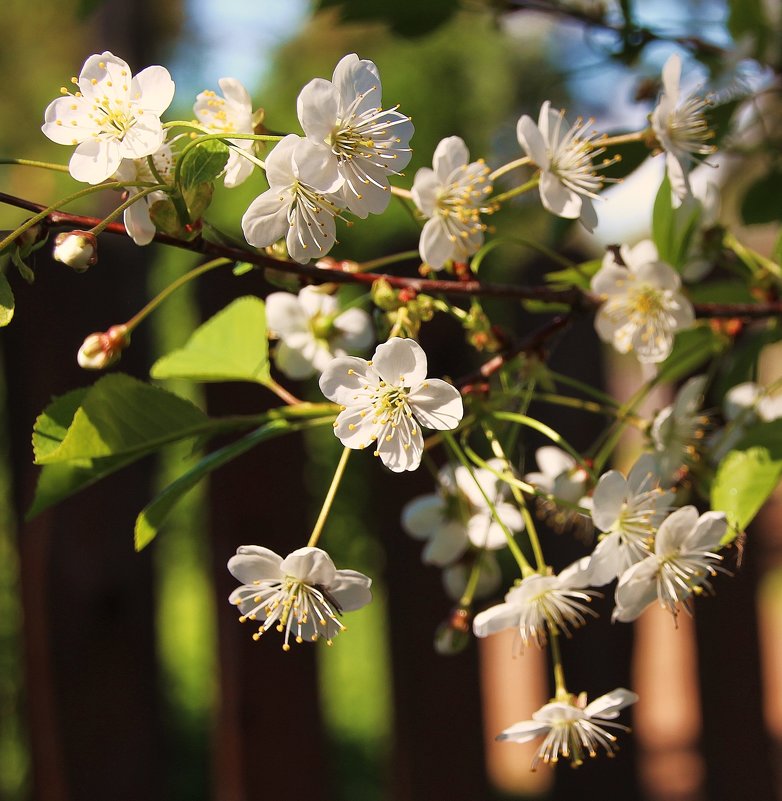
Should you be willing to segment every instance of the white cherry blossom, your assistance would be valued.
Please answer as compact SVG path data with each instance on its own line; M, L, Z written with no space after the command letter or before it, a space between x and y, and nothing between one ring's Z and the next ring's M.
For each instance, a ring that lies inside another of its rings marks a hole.
M360 60L355 53L344 56L334 70L332 81L318 78L311 81L302 89L297 102L299 120L306 135L312 142L327 146L334 158L343 181L342 195L349 210L361 218L384 212L390 200L388 175L399 175L411 158L409 141L414 131L410 118L393 109L382 110L382 89L377 66L370 60Z
M549 101L545 101L541 108L537 126L530 116L522 115L517 124L517 139L530 160L541 170L539 188L542 205L553 214L568 219L578 219L591 232L597 224L597 217L592 201L597 198L604 181L597 175L592 159L604 151L595 141L598 136L597 132L587 130L590 123L579 119L569 128L565 120L564 110L556 111L551 108Z
M79 90L71 96L64 88L65 96L56 99L47 107L42 131L50 139L60 144L77 146L68 165L74 180L95 184L103 182L117 170L123 158L136 159L155 153L163 143L165 135L159 117L170 106L175 87L168 71L161 66L150 66L133 77L126 62L107 51L88 57L77 80L73 79Z
M524 743L544 735L544 740L533 759L532 766L533 771L541 761L547 764L556 764L561 756L569 760L574 767L582 764L587 756L595 757L600 747L611 757L616 751L616 737L608 729L612 728L627 731L627 727L614 722L622 709L638 700L637 694L623 688L619 688L596 699L587 705L584 692L577 698L571 696L564 700L552 700L532 714L532 719L514 724L498 735L497 740Z
M452 136L442 140L438 145L433 155L433 169L421 168L416 173L412 189L412 198L421 213L428 218L421 233L419 249L422 260L435 270L439 270L449 261L463 262L482 245L486 226L479 215L492 211L486 204L486 199L492 188L489 178L489 169L483 160L469 162L469 152L461 137Z
M620 575L633 564L646 557L651 553L656 532L669 510L674 493L661 490L655 471L655 463L651 454L644 454L635 464L626 477L616 470L609 471L600 478L593 494L592 518L596 527L604 533L592 555L590 565L592 586L602 586Z
M619 264L613 251L607 252L601 268L591 281L591 290L605 299L595 317L595 327L600 338L622 353L633 351L641 363L660 363L672 352L675 332L691 327L695 322L693 306L679 291L681 284L680 277L672 267L658 260L657 251L652 242L647 239L631 248L624 245L620 248L620 257L623 264Z
M123 219L125 227L135 244L142 246L148 244L153 240L156 230L150 216L150 209L153 204L167 198L167 194L161 190L146 195L124 210ZM130 183L143 182L154 184L158 182L150 169L147 157L140 159L123 159L113 178L118 181ZM158 175L167 183L173 179L174 159L170 146L165 143L151 156ZM141 187L130 186L126 190L131 198L140 192Z
M526 474L524 480L539 489L558 498L570 503L578 503L586 491L588 480L588 475L584 469L578 465L573 457L563 450L555 446L544 446L536 450L535 457L539 471Z
M576 628L586 623L586 615L596 616L588 604L595 593L586 589L590 584L589 557L583 557L557 575L532 574L526 577L506 594L505 601L478 614L473 621L473 630L476 637L485 637L505 629L516 628L525 647L531 642L541 646L547 641L547 628L551 626L568 636L571 628Z
M233 133L250 134L254 132L252 101L246 89L238 79L224 76L217 81L224 96L221 97L211 90L206 90L198 94L194 107L194 115L203 126L216 133ZM224 185L229 189L240 185L251 175L254 168L254 163L232 148L229 155L224 174ZM230 140L236 148L252 153L254 144L253 140L243 139Z
M709 578L717 574L715 565L723 558L717 553L727 529L726 515L721 512L707 512L699 517L695 506L686 506L675 511L663 521L656 536L654 553L631 567L621 575L615 594L616 606L611 619L626 622L635 620L655 599L675 617L682 601L688 609L693 593L710 588Z
M266 300L266 319L271 334L280 340L274 354L275 364L284 374L293 379L303 379L322 372L335 357L347 355L349 351L362 350L370 346L374 338L374 333L371 318L364 309L352 308L340 312L337 298L314 287L303 287L297 295L285 292L271 293Z
M666 155L666 168L674 197L679 201L691 193L688 175L695 156L714 153L714 146L709 143L713 136L703 111L710 106L710 100L696 95L680 102L681 57L677 54L672 54L665 63L662 72L663 90L651 117L652 129Z
M326 254L334 244L336 234L335 217L343 203L334 194L343 183L335 162L327 149L291 133L282 139L266 159L266 177L270 188L252 202L242 218L242 227L247 242L257 247L266 247L285 237L288 252L294 260L303 263Z
M496 550L506 547L507 541L503 528L494 518L485 497L478 487L477 481L492 503L501 522L512 532L520 532L524 526L522 515L516 506L508 502L508 485L489 469L479 468L472 471L475 477L462 465L454 469L447 465L440 470L437 493L421 496L410 501L402 510L401 524L413 538L427 540L422 556L423 562L443 566L448 565L460 557L470 544L475 547ZM491 459L487 464L496 471L501 472L506 464L500 459Z
M419 466L423 450L422 426L439 430L449 430L457 427L463 415L463 405L459 390L444 381L436 378L427 379L427 360L423 349L414 340L395 337L378 346L371 362L354 356L334 359L325 369L320 379L320 388L325 396L343 407L334 424L335 434L347 448L362 449L375 441L375 454L394 472L414 470Z
M346 628L340 620L341 613L358 610L371 601L371 579L359 572L352 570L337 570L327 552L315 547L300 547L285 558L264 547L250 545L239 547L236 555L228 560L228 570L242 584L231 593L228 601L237 606L241 612L240 622L253 621L261 624L252 638L256 640L273 626L284 635L283 650L289 650L291 637L298 643L315 641L322 637L330 644L333 638Z

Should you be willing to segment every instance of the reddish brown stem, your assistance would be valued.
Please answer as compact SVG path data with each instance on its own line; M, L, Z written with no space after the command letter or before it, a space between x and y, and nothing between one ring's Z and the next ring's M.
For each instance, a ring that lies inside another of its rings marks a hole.
M322 269L315 266L277 259L258 252L208 241L200 237L189 240L183 240L158 231L153 238L156 242L215 257L223 257L297 275L312 283L361 283L370 285L380 278L396 289L408 288L418 293L437 294L458 297L496 297L519 300L533 300L566 305L577 312L593 310L601 304L599 297L577 288L557 289L544 286L523 286L482 282L475 280L457 281L394 276L380 273L350 272L337 269ZM696 316L707 318L733 318L760 319L782 315L782 302L722 304L713 303L694 304ZM43 223L50 226L89 229L101 222L100 218L78 215L57 211L47 216ZM45 206L0 192L0 202L36 213L43 210ZM109 223L104 232L127 237L126 227L119 223Z

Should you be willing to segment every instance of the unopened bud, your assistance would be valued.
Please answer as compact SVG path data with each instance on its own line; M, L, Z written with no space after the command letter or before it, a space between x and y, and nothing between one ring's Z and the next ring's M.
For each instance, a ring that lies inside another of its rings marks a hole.
M102 370L119 360L122 352L130 343L130 337L125 325L112 326L107 332L96 332L87 337L78 352L77 359L80 366L85 369L96 370Z
M456 655L466 648L470 640L470 627L472 615L469 610L462 607L456 607L452 611L448 619L440 624L435 632L434 643L435 651L442 655Z
M97 240L94 234L83 231L72 231L58 234L56 238L53 255L54 259L69 266L77 272L83 272L97 262Z

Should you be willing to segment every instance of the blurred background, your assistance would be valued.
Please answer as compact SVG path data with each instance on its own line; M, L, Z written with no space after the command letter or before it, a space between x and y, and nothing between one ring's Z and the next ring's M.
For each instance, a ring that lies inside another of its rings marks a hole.
M84 336L129 318L152 295L198 261L193 255L154 247L143 249L103 236L99 265L80 276L37 254L34 285L13 278L17 315L0 337L3 381L0 408L0 793L1 801L157 801L246 801L274 797L320 801L462 801L591 798L656 801L765 801L782 797L782 504L770 503L750 532L740 571L717 580L717 596L698 603L696 619L648 611L635 626L610 626L610 608L564 646L569 685L594 697L621 685L642 696L617 758L530 772L531 748L493 741L500 730L527 717L551 695L545 655L533 650L512 659L512 635L484 640L449 658L433 653L434 632L451 611L437 570L420 564L420 547L401 531L398 512L405 502L432 489L426 472L389 477L375 460L351 465L323 541L338 565L373 576L375 601L348 619L350 631L329 648L300 647L284 655L272 638L255 644L225 600L234 584L224 565L239 544L263 544L284 554L301 545L315 518L341 449L330 431L273 442L240 458L188 497L160 537L140 555L132 551L133 522L138 511L193 458L183 447L116 474L26 523L36 479L30 445L32 423L51 397L92 382L74 359ZM457 135L494 166L519 156L514 126L522 112L535 117L543 99L594 120L597 130L638 130L654 105L661 65L674 50L685 56L685 85L725 93L756 89L756 115L734 134L733 155L700 170L727 186L722 214L745 227L740 237L770 256L781 217L778 110L781 7L772 0L640 0L617 3L479 0L382 3L377 0L133 0L5 0L0 155L65 162L68 155L38 132L44 109L90 53L111 50L138 71L149 64L167 65L178 87L169 119L189 119L195 94L228 75L244 81L273 131L299 131L294 98L312 76L329 77L340 56L353 51L379 65L386 107L398 103L416 124L413 161L400 185L409 186L442 137ZM239 294L265 294L271 289L256 272L240 278L215 274L176 295L135 337L119 368L143 379L156 356L183 343L195 326ZM624 169L639 166L637 174L607 191L597 242L632 242L647 236L651 206L662 172L661 163L630 147ZM564 336L555 356L555 369L627 397L640 380L631 361L602 353L587 320ZM418 231L400 204L385 215L343 231L334 256L361 259L416 247ZM501 234L532 239L587 259L600 247L524 199L491 220ZM182 383L171 388L217 414L257 411L272 403L262 387L197 387ZM454 323L439 319L423 332L433 374L462 375L478 364L457 346L464 336ZM3 191L47 204L74 190L69 176L2 165ZM496 250L481 270L487 279L533 282L546 266L528 249L509 247ZM208 218L234 234L245 207L266 187L259 175L231 193L220 188ZM538 411L578 447L586 447L598 431L595 419ZM540 319L499 300L486 306L494 318L520 335L534 329ZM579 544L549 533L546 547L562 565L580 553ZM760 369L766 380L782 376L779 354L768 352ZM117 196L72 208L105 215ZM10 230L26 215L2 207L0 227ZM650 401L649 412L669 402L661 393ZM317 398L315 385L293 388Z

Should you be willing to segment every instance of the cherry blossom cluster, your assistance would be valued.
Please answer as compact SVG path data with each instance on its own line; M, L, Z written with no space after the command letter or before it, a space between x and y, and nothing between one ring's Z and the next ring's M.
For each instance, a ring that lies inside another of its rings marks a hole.
M577 765L601 751L614 755L619 712L638 698L622 687L591 700L567 689L557 643L596 617L593 600L613 587L613 622L633 622L655 601L675 617L712 590L737 526L723 510L700 511L696 492L756 427L782 418L782 397L771 387L743 380L722 393L722 410L704 409L714 375L688 377L671 403L646 419L637 407L675 356L681 333L696 328L696 306L684 281L700 281L711 269L706 240L719 219L719 196L713 187L702 202L694 199L688 173L714 149L707 96L681 94L682 59L674 53L663 66L660 93L646 129L612 138L581 117L569 124L564 110L544 101L535 119L523 113L515 124L519 150L512 161L492 167L457 135L443 138L406 189L403 171L411 161L412 120L396 107L384 108L378 67L354 53L341 58L330 79L313 78L295 99L301 133L270 134L246 87L230 76L195 97L192 121L161 121L174 96L174 82L161 65L134 74L123 60L106 51L89 57L73 85L47 107L42 131L54 142L75 147L68 168L76 182L123 191L121 206L91 230L61 233L55 240L54 258L81 272L97 262L97 236L121 213L127 233L137 245L148 245L162 232L185 246L197 240L215 180L232 189L262 172L268 187L253 200L239 221L248 262L297 275L288 290L269 293L262 306L275 371L307 394L302 402L272 377L261 381L284 401L278 420L291 408L303 414L325 407L344 452L308 543L283 557L260 545L242 545L227 567L240 584L229 596L242 621L256 625L255 640L274 627L287 651L293 643L331 641L346 628L342 616L371 602L371 578L354 570L338 569L319 542L351 451L368 450L389 475L430 468L433 492L410 499L401 512L400 529L423 543L421 561L439 569L462 632L482 638L509 628L517 632L516 647L551 647L555 693L531 718L504 729L497 738L519 743L543 737L532 767L564 758ZM651 240L609 247L600 261L573 266L566 298L570 316L592 313L598 339L639 361L650 378L637 402L621 405L589 386L563 396L544 359L559 324L519 348L488 316L479 302L482 286L470 264L492 246L487 218L509 200L534 190L544 210L593 232L598 223L606 168L619 162L610 147L625 140L644 144L666 160L662 205L688 212L688 238L678 263ZM351 275L405 259L396 254L363 264L326 257L337 242L337 222L384 214L395 193L420 225L418 278L376 274L369 293L349 299L336 287ZM463 380L430 376L427 355L418 340L421 329L439 312L457 320L474 350L491 358ZM529 416L533 399L574 407L608 417L607 431L586 455L580 454L543 420ZM133 331L163 295L128 322L88 336L78 354L80 366L102 370L118 360ZM620 432L631 425L642 431L646 447L627 473L608 467ZM546 553L550 533L577 538L584 554L570 565L554 566ZM469 308L446 299L453 288L472 291ZM532 451L524 433L530 428L550 442ZM235 249L227 251L210 266L236 263ZM24 226L11 236L22 254ZM187 178L195 158L200 165L199 180ZM509 178L524 169L526 180Z

